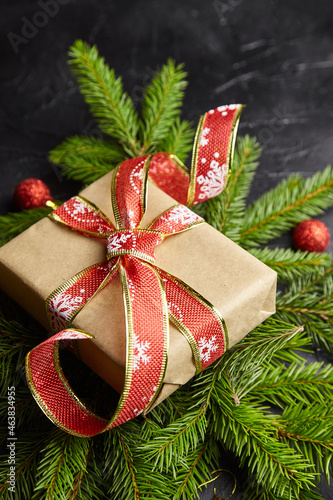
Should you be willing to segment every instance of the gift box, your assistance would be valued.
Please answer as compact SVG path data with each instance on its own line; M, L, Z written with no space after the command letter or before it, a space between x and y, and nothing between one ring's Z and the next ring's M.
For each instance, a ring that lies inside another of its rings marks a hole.
M177 234L167 239L156 248L156 265L187 283L210 301L220 312L226 323L230 347L240 341L248 332L275 312L276 273L205 222L189 231ZM44 302L51 292L67 279L92 264L105 259L105 245L91 238L87 238L45 218L28 229L0 249L0 259L1 287L17 302L41 323L45 328L49 328ZM80 356L92 369L120 392L124 382L125 350L125 315L119 277L96 295L74 320L73 326L91 333L95 338L86 342L77 341ZM196 373L192 353L186 338L170 323L170 345L168 363L163 386L158 402L189 380ZM100 208L114 222L110 201L110 189L112 173L109 173L79 193ZM149 181L147 211L144 217L143 226L150 222L162 212L175 204L174 200Z
M162 277L176 277L191 294L201 303L207 302L214 314L223 319L223 350L230 348L260 323L275 312L276 273L250 254L193 214L193 226L169 236L156 246L154 265L159 269ZM98 262L103 262L110 245L110 239L107 248L104 241L98 238L89 238L46 217L0 249L0 270L1 288L48 329L49 324L44 301L49 300L54 290L71 277ZM73 319L72 327L90 334L92 338L75 341L78 355L93 370L120 393L126 389L125 373L128 360L128 334L126 324L129 306L122 291L121 279L119 274L95 294ZM186 327L181 328L180 314L177 321L177 305L169 302L169 313L172 320L169 325L169 346L160 387L155 396L153 406L158 404L179 387L187 382L198 370L198 360L195 356L191 334L187 334ZM111 172L89 186L80 193L81 197L103 212L116 228L116 222L110 201L110 187L115 173ZM156 186L155 182L148 180L146 209L140 227L144 228L175 205L175 200ZM197 324L197 353L205 367L216 358L215 336L200 338L200 325ZM149 359L143 343L141 350L143 365ZM186 208L186 217L191 217L190 210Z

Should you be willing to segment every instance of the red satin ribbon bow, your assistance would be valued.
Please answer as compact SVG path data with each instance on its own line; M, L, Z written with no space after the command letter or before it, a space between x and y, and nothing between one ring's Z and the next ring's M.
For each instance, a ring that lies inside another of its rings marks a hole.
M191 345L198 373L221 356L227 347L227 335L223 319L210 303L182 281L155 266L155 248L165 238L205 222L183 204L177 204L167 210L145 228L141 228L140 224L145 211L148 174L156 184L178 201L190 205L203 201L222 192L226 184L233 150L236 131L242 106L230 105L211 110L201 118L196 136L190 176L176 157L165 152L124 161L113 175L112 205L117 227L96 207L80 196L70 199L52 213L51 218L86 236L107 240L107 260L93 265L72 277L52 293L46 300L50 322L54 335L28 353L26 360L26 374L31 391L43 411L57 425L71 434L82 436L90 436L103 432L123 423L150 409L162 387L166 368L169 336L168 325L170 319L185 336ZM59 365L58 346L60 341L71 339L90 339L91 334L70 328L72 321L86 303L119 273L120 275L126 312L127 357L124 388L114 415L108 421L90 412L72 391Z

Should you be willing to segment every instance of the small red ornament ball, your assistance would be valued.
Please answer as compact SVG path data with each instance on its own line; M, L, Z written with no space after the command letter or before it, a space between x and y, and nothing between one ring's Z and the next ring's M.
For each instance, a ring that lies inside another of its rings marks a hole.
M318 220L311 220L306 220L300 223L295 227L293 235L293 245L295 249L304 251L315 252L319 253L324 251L328 248L330 241L330 234L328 229L326 225L322 222Z
M47 201L52 200L51 194L49 188L44 182L39 179L33 178L28 178L20 183L14 190L14 200L16 204L21 210L26 209L36 208L45 206Z

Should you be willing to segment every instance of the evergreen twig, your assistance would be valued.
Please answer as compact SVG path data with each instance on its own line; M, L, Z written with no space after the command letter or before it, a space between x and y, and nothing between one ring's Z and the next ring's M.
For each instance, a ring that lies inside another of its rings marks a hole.
M3 245L38 221L49 214L53 209L49 207L42 208L38 208L23 210L21 212L17 212L9 213L4 216L0 216L0 246Z
M333 205L333 173L332 169L329 165L323 172L318 172L305 180L297 174L291 176L287 179L283 180L277 187L267 192L245 210L244 221L240 236L240 243L246 247L256 247L282 235L285 232L292 228L298 223L306 219L322 214L325 210Z
M70 58L69 64L73 72L77 77L81 91L90 107L92 113L98 122L102 132L119 140L127 154L131 156L140 156L140 148L137 139L137 135L139 127L139 121L131 99L123 90L121 78L115 76L115 72L106 65L103 58L99 56L96 46L90 46L81 40L77 40L69 52Z
M304 252L300 250L294 251L291 249L276 248L273 250L269 248L250 248L249 252L277 272L281 282L290 282L302 278L305 274L310 273L317 275L321 275L327 267L331 265L332 261L332 257L326 253Z
M176 118L167 135L163 140L161 140L157 147L162 151L166 151L171 153L177 156L182 162L186 161L188 155L192 150L195 131L192 127L192 124L186 120L182 121L178 118Z
M63 172L66 177L86 183L93 182L103 175L107 173L126 158L126 154L119 144L113 142L85 136L74 136L69 138L52 150L49 157L51 162L61 166Z
M184 66L183 64L176 66L173 60L169 59L166 64L160 70L156 72L152 80L146 88L142 105L142 112L143 122L141 125L141 139L142 145L141 149L142 153L149 152L151 148L155 146L154 150L158 150L158 146L161 142L161 139L167 138L170 130L170 123L173 123L179 116L185 90L187 83L185 79L187 75L183 70ZM181 129L178 123L178 131L184 132L184 124ZM185 129L187 128L185 123Z

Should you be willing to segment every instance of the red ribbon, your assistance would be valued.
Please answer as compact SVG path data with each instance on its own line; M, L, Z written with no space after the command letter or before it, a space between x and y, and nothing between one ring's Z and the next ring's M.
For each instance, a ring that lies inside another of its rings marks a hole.
M166 368L169 338L168 325L170 319L184 335L191 345L198 373L221 356L227 347L227 336L223 318L206 299L176 277L170 275L155 265L155 249L165 238L205 222L185 206L178 203L167 210L145 228L139 227L145 211L148 174L156 184L178 201L192 205L221 193L227 181L239 117L242 105L230 105L211 110L201 118L196 136L190 176L176 157L167 153L148 155L125 161L117 169L113 177L112 205L117 227L96 207L80 196L68 200L51 214L51 218L86 236L102 239L107 241L107 260L93 265L72 277L52 293L47 300L49 319L54 335L27 354L26 370L29 386L37 402L49 418L62 429L79 436L91 436L119 425L150 409L162 387ZM70 327L74 318L86 303L119 273L121 278L127 323L127 353L125 385L114 415L107 421L90 412L72 391L59 365L58 351L59 341L71 339L90 339L91 335Z

